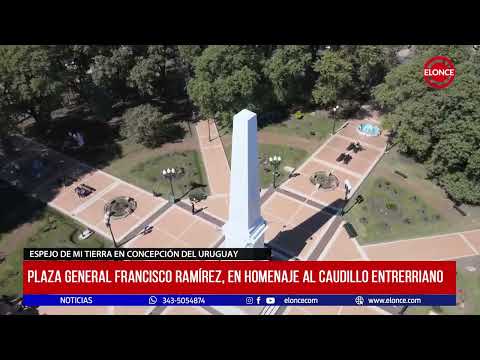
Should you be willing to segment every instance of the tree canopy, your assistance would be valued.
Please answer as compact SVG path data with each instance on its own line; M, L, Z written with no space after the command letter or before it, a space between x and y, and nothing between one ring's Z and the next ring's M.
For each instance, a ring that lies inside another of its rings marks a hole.
M279 103L286 105L294 103L304 103L310 97L310 84L307 77L312 65L312 55L308 46L294 45L287 45L276 49L266 63L265 70L266 75L272 83L274 93Z
M440 47L420 47L411 62L399 66L391 71L385 78L385 82L377 87L374 91L375 100L387 111L386 120L392 128L400 150L405 153L426 164L429 176L444 188L449 195L457 201L475 204L480 204L480 87L480 65L475 60L475 55L466 47L454 46ZM430 88L424 83L422 72L424 62L432 56L440 54L448 56L454 61L458 74L450 87L441 90Z
M29 114L37 122L43 126L51 117L51 112L61 106L62 93L65 87L63 79L63 68L58 62L54 61L53 51L56 49L52 46L25 45L21 46L0 46L0 88L2 99L2 110L8 111L8 118L15 117L24 114Z
M261 100L264 96L262 92L262 65L260 56L256 50L248 46L220 45L213 45L205 49L200 56L194 60L194 77L188 84L188 92L193 102L199 107L202 114L208 117L217 117L224 122L231 122L233 115L244 108L255 111L260 108Z
M175 125L170 122L169 123L170 115L161 113L157 108L149 104L144 104L128 109L124 114L122 120L121 133L129 142L136 143L152 148L158 146L175 137L175 133L180 129Z
M349 45L100 45L26 45L22 46L0 46L0 138L4 140L22 118L30 115L41 131L51 125L51 112L65 106L64 98L71 94L102 120L110 119L115 109L124 112L122 133L133 141L150 146L158 146L178 130L166 114L172 111L186 114L193 103L204 117L214 117L230 126L233 115L244 108L263 114L308 107L312 103L321 108L329 108L337 104L353 113L360 104L373 99L384 110L383 125L391 129L400 151L425 164L430 177L444 188L453 199L480 205L480 109L480 52L472 50L472 46L444 45L415 46L408 61L398 66L396 54L399 46ZM423 81L422 71L425 60L435 55L444 55L452 58L457 70L456 79L449 88L441 90L429 88Z

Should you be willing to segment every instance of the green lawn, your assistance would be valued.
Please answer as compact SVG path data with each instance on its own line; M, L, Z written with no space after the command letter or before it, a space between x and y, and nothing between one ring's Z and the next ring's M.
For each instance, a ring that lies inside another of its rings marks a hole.
M321 112L320 114L306 113L302 119L296 119L293 115L289 118L281 122L270 124L261 128L262 130L286 135L293 135L312 140L318 140L320 141L328 136L332 132L333 124L333 118L329 117L327 112ZM336 129L340 128L345 121L341 119L336 119Z
M93 248L100 248L109 246L102 238L95 234L86 240L79 241L78 236L84 228L78 224L71 220L66 218L52 210L45 209L34 222L34 233L30 234L27 239L17 239L19 246L7 256L4 262L0 263L0 295L16 296L21 294L22 290L22 271L23 247L36 248L78 247Z
M433 307L409 307L406 312L406 314L417 315L426 315L432 310L439 314L446 315L480 315L480 270L477 266L477 270L473 272L468 271L457 266L457 290L462 290L464 293L464 306L450 306L431 308ZM461 298L458 295L457 299Z
M190 190L195 184L207 186L204 191L208 191L208 184L200 154L196 151L192 150L187 151L168 153L161 155L157 155L151 151L147 156L143 156L141 161L133 161L126 156L125 161L120 160L114 163L105 170L112 174L126 181L136 185L150 192L155 191L168 199L171 190L169 181L163 178L162 173L163 169L175 167L176 171L183 170L184 174L177 177L173 183L174 191L177 198Z
M346 218L353 224L359 235L358 239L362 244L409 238L437 233L443 230L448 230L448 223L418 195L402 188L399 184L382 177L377 177L363 186L360 192L365 199L363 203L355 205L347 214Z
M275 155L281 156L282 162L279 170L280 174L277 178L277 186L281 182L287 179L288 173L284 168L285 167L297 168L299 166L305 161L309 154L305 150L285 145L263 144L262 143L258 145L259 156L260 158L259 166L261 187L266 188L272 185L273 181L273 174L270 166L268 162L268 158ZM231 145L228 145L225 149L229 164L231 160Z
M359 235L358 240L363 244L403 239L469 230L480 228L480 207L465 207L470 216L462 216L452 208L452 204L447 198L444 191L430 181L426 179L426 171L424 166L400 154L392 149L380 162L361 186L357 193L362 195L365 199L363 203L354 206L344 217L353 224ZM406 180L394 173L395 169L409 176ZM353 197L351 202L347 204L346 209L351 207L356 197Z

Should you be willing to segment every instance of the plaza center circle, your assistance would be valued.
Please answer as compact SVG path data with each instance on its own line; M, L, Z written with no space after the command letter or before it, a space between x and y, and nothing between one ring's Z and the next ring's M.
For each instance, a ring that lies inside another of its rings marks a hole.
M104 209L105 213L111 213L111 219L121 219L127 217L135 211L137 207L137 203L135 199L131 197L121 196L115 198L106 204Z

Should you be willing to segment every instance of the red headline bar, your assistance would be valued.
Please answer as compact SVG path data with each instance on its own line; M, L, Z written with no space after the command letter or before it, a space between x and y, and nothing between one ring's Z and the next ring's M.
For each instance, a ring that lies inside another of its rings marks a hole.
M426 262L346 261L342 262L312 261L146 261L23 261L23 278L24 294L249 294L253 293L258 294L456 294L456 266L454 261L430 261Z

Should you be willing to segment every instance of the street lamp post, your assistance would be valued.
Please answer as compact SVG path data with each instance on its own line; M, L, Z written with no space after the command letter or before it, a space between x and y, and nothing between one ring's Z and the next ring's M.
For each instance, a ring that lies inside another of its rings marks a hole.
M276 156L276 155L274 156L269 158L269 161L270 163L273 167L273 187L275 190L276 186L276 176L278 175L278 171L281 161L282 160L280 156Z
M332 135L334 135L335 131L336 115L336 113L339 108L339 107L337 104L333 109L333 122Z
M175 202L175 198L173 186L173 181L176 175L176 173L175 168L167 168L162 171L162 175L167 179L169 180L171 188L171 202L173 203Z
M107 211L104 216L104 222L106 226L109 230L114 244L115 248L118 248L118 244L117 244L112 230L111 223L111 212L109 211Z
M346 179L344 183L345 193L345 201L349 200L348 199L348 196L351 191L352 187L348 179Z
M208 128L208 132L209 142L211 142L211 135L210 122L210 118L207 119Z

